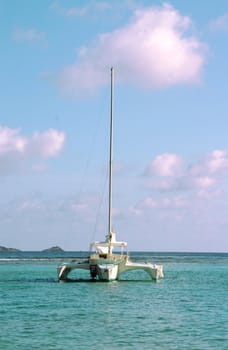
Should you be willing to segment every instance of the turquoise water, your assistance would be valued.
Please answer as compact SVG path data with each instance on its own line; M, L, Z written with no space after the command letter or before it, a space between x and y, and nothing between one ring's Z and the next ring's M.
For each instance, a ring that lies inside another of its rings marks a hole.
M68 283L57 283L56 269L63 257L57 255L27 252L28 253L0 253L0 350L23 350L42 349L46 350L85 349L146 349L169 350L177 349L206 350L213 349L228 350L228 254L138 253L131 254L133 258L159 262L164 265L165 278L158 282L151 282L143 271L134 271L122 276L122 280L108 283L100 282L91 282L83 274L79 276L86 279L82 282ZM84 253L65 253L65 258L72 256L80 256Z

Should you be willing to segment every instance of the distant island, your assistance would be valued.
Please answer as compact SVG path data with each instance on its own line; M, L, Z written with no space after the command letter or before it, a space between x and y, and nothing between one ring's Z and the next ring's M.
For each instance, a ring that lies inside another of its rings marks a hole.
M46 249L42 250L42 252L64 252L64 251L61 247L57 246L53 246L53 247ZM21 252L21 250L14 248L9 248L4 246L0 246L0 252Z
M9 248L2 246L0 246L0 252L20 252L20 250L15 248Z
M63 252L64 251L61 247L57 246L53 246L53 247L46 249L42 250L42 252Z

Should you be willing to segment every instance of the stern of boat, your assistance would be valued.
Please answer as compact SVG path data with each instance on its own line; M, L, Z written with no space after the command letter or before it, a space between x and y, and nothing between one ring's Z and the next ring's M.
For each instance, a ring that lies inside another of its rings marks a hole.
M118 265L114 264L109 264L105 265L97 265L98 276L99 280L104 281L113 281L117 279L118 273Z

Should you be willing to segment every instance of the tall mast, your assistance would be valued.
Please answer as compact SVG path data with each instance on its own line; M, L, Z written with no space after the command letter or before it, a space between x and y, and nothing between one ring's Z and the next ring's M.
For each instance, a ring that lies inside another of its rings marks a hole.
M112 66L111 71L111 94L110 113L110 139L109 158L109 219L108 226L109 242L111 242L112 222L112 174L113 148L113 103L114 83L114 69ZM109 248L109 254L111 250L111 249L110 245Z

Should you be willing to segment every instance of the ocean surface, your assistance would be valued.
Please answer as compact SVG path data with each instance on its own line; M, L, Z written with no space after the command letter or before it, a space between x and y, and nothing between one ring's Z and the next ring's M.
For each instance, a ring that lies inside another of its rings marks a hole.
M120 281L108 282L91 282L87 272L83 271L79 273L80 282L62 283L57 283L57 267L60 262L73 258L85 257L88 253L78 252L51 253L37 252L20 252L16 253L0 252L0 350L29 350L38 349L42 350L103 349L116 349L197 350L228 350L228 254L196 253L160 253L138 252L131 253L132 260L145 260L163 264L165 277L162 281L152 282L144 271L133 271L123 274Z

